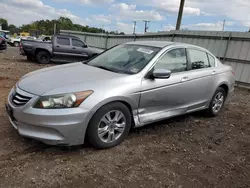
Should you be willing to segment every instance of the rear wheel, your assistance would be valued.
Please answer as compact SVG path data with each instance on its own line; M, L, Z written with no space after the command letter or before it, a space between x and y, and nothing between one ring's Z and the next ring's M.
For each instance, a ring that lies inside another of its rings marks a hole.
M216 91L214 95L213 96L212 101L210 103L208 110L207 109L207 114L210 116L217 116L220 112L224 104L226 97L226 93L224 89L220 87L216 90Z
M19 42L14 42L14 46L17 47L19 46Z
M87 135L88 140L91 145L96 148L101 149L105 149L113 147L121 143L128 134L129 131L131 126L131 114L128 108L123 104L119 102L115 102L106 105L102 107L95 113L90 122L88 126Z
M49 53L45 51L41 51L37 53L36 58L38 62L38 63L42 64L46 64L50 63L50 60L51 58Z

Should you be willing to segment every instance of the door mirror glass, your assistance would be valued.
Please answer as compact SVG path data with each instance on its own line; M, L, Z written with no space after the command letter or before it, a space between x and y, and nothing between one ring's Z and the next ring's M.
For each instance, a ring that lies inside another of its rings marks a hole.
M153 72L153 76L154 78L165 79L169 78L171 75L171 71L166 69L155 69Z

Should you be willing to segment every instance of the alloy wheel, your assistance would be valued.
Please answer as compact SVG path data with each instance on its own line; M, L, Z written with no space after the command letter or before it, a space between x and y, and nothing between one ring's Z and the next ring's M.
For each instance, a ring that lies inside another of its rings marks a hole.
M124 131L126 126L126 120L125 116L121 111L117 110L112 110L114 111L110 111L103 116L100 121L98 127L98 136L100 140L106 143L111 143L115 141L120 138Z
M214 98L213 102L212 103L212 108L215 113L218 113L221 109L224 103L224 96L222 92L219 92L219 94L218 92Z

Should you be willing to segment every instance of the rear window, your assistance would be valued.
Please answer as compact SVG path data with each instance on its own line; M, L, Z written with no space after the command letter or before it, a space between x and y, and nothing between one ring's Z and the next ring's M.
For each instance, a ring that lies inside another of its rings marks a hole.
M70 42L69 38L57 37L57 43L61 45L70 45Z
M215 67L215 58L209 54L208 53L209 62L211 67Z
M206 52L194 49L188 49L189 51L190 58L191 62L191 66L193 70L195 69L199 69L206 68L210 67L208 59Z

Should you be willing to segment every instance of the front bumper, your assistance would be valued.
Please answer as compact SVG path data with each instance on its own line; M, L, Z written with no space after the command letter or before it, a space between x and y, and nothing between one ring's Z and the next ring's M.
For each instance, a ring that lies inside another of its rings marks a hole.
M9 95L8 100L8 106L12 109L13 116L9 118L12 125L17 130L20 135L38 140L50 145L80 145L84 143L84 138L88 123L93 114L92 112L81 107L76 108L64 109L37 109L32 107L39 97L34 95L25 105L20 107L15 105L12 101L14 91L13 88ZM16 87L17 92L23 95L32 95Z

